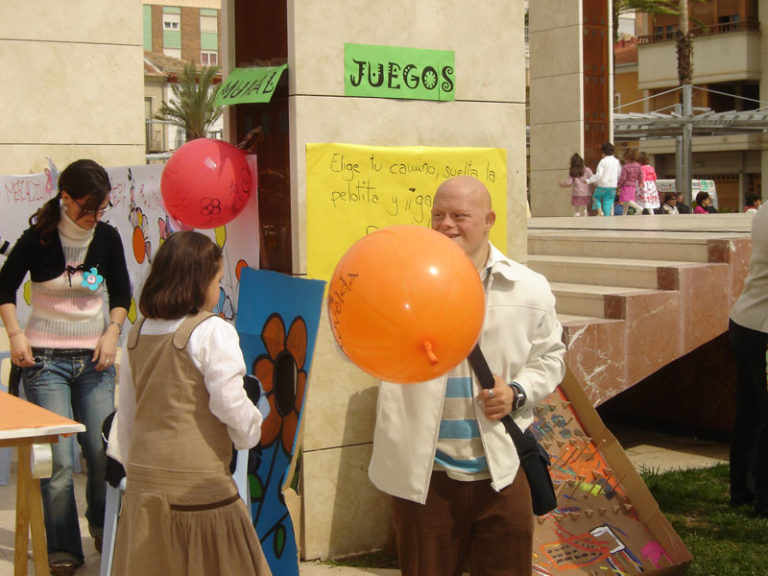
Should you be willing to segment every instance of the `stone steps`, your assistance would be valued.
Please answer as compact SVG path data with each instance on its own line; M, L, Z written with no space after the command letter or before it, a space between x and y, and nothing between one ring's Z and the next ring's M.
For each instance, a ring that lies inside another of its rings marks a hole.
M749 241L742 232L635 230L630 227L650 221L644 217L623 221L615 217L611 225L624 226L628 229L565 229L528 227L528 266L548 278L556 300L556 309L563 328L567 346L566 361L595 406L625 390L664 366L727 330L728 312L740 290L746 270ZM559 219L572 227L574 219Z
M653 289L659 289L659 269L666 268L688 267L698 265L689 262L666 260L651 260L639 259L531 254L528 258L528 266L546 277L552 282L556 282Z
M638 233L604 232L588 235L573 233L565 234L535 232L529 233L528 242L528 255L585 256L600 258L617 258L630 260L641 259L667 260L704 263L709 262L709 238L670 236L655 236L650 233Z
M550 281L550 286L556 298L556 311L560 314L568 314L581 316L586 319L591 318L606 318L606 296L613 296L619 298L630 295L657 293L662 291L643 288L636 288L625 286L610 286L595 284L595 285Z

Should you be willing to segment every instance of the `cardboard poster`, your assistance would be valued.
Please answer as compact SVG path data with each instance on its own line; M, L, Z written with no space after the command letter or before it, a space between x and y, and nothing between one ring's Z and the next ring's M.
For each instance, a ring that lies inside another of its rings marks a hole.
M506 150L497 148L382 147L330 144L308 144L306 149L307 191L307 271L310 278L329 280L340 258L353 243L372 231L389 226L404 224L430 226L432 199L437 188L445 179L462 174L476 177L488 187L497 219L490 233L491 240L502 252L506 252L507 171Z
M453 51L345 43L344 48L344 83L346 96L447 101L453 101L455 97L455 72Z
M246 268L242 272L238 316L236 324L249 375L257 377L269 405L269 413L262 425L261 443L249 453L249 478L252 518L264 552L273 574L284 576L299 576L296 532L283 493L293 479L294 454L301 423L320 316L324 282L292 277L270 271L258 271Z
M534 536L534 575L568 576L684 574L692 559L689 551L661 512L656 502L618 442L604 425L569 368L564 380L557 390L535 407L534 433L553 459L551 473L559 504L553 512L538 518Z
M217 106L232 105L244 103L261 103L270 102L279 81L283 73L287 68L287 63L281 66L269 67L235 68L229 75L218 91L214 103Z
M144 280L149 272L153 257L162 242L172 233L183 228L164 209L160 186L163 164L119 167L106 167L112 186L110 197L112 208L107 211L102 220L116 228L122 238L132 289L133 298L128 317L129 322L134 323L138 314L136 305ZM197 230L212 238L222 249L224 254L224 276L217 313L230 320L235 319L239 282L239 272L245 266L258 267L259 257L257 182L256 156L248 156L248 162L253 178L250 198L244 210L233 220L221 227L209 230ZM42 204L57 194L58 167L51 161L44 173L14 176L0 176L0 209L4 216L0 237L13 243L29 225L28 220ZM17 313L23 327L29 314L30 286L28 275L17 295ZM127 335L127 325L122 332Z

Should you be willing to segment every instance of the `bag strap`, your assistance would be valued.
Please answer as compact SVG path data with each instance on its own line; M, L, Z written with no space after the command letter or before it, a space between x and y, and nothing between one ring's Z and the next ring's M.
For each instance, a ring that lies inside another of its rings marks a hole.
M481 386L485 389L490 389L494 387L494 379L493 374L478 344L477 343L470 353L468 359L476 375ZM525 441L522 431L509 414L500 419L512 439L521 461L526 457L534 453L535 447L530 443Z

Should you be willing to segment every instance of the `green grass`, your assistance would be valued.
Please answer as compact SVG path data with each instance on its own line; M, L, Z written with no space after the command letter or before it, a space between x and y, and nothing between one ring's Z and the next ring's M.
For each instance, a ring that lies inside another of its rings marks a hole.
M675 471L660 473L651 470L642 472L642 476L664 514L688 548L694 559L687 573L688 576L762 576L768 572L765 556L768 539L768 520L755 517L749 507L734 509L729 506L729 467L723 464L710 468Z
M664 514L688 548L694 558L686 576L765 576L768 572L765 558L768 541L768 520L754 517L750 507L734 509L729 506L729 465L722 464L710 468L683 470L660 473L654 470L645 470L641 474ZM376 568L397 568L396 559L382 551L379 551L329 562L334 565Z

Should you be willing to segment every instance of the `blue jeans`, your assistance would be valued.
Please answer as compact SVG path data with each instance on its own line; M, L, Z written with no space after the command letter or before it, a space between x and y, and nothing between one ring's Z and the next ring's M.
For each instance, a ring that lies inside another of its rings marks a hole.
M35 349L35 365L23 369L23 382L26 395L30 401L60 415L76 420L86 426L86 431L78 434L77 438L87 462L86 515L92 535L100 535L104 524L106 455L101 435L102 421L114 410L115 367L97 373L91 360L93 351L69 357L59 355L62 351L46 349L42 350ZM84 559L73 480L74 437L69 436L52 445L53 472L51 478L42 480L41 485L49 561L68 559L81 564Z

